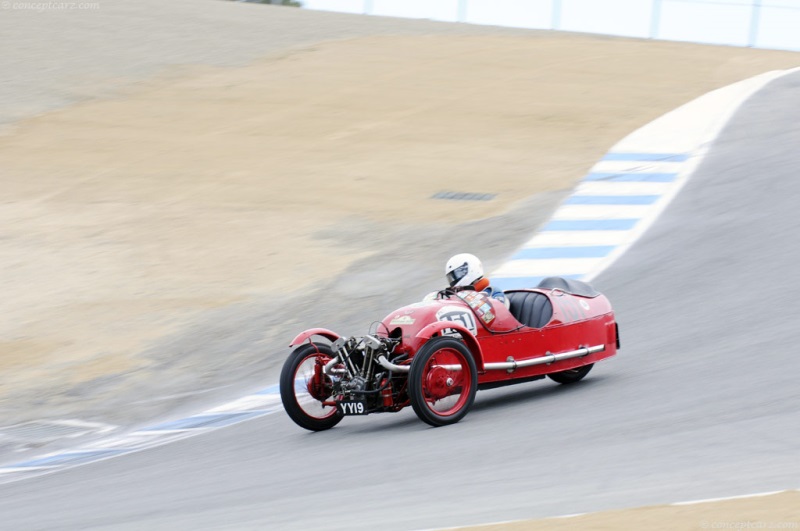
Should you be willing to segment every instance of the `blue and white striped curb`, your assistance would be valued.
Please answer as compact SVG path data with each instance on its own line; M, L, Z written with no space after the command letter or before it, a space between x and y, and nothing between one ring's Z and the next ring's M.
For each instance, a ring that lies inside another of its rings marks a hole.
M533 286L544 276L558 275L589 280L607 267L631 245L657 217L684 184L706 152L709 145L735 111L748 97L773 79L793 71L770 72L709 93L643 127L616 145L591 171L550 220L512 259L493 274L493 284L504 289ZM133 432L104 439L77 449L59 451L0 468L0 483L12 482L141 451L274 413L282 410L278 385L273 385L258 392L192 416L140 429Z
M687 177L684 171L690 161L691 153L612 151L605 155L562 204L549 221L506 263L491 275L493 284L502 289L534 287L545 277L556 276L584 279L597 274L621 247L627 247L641 234L640 227L644 226L649 218L658 214Z
M534 287L545 277L554 275L590 281L620 257L650 226L685 184L707 152L711 143L744 101L772 80L799 70L769 72L708 93L678 108L637 130L614 146L589 172L546 224L503 265L491 275L492 284L501 289Z
M0 468L0 484L26 479L95 462L141 451L270 414L283 410L278 385L273 385L255 393L192 416L139 429L130 433L106 438L78 449L58 451Z

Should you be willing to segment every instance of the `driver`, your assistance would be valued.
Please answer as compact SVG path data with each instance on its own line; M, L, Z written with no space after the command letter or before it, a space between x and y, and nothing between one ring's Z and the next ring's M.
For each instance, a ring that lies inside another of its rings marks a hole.
M447 261L445 269L446 277L451 289L460 290L468 290L481 291L485 293L489 296L501 302L508 308L510 303L503 292L495 288L491 287L489 279L484 277L484 269L482 263L475 255L467 253L460 253L452 257Z

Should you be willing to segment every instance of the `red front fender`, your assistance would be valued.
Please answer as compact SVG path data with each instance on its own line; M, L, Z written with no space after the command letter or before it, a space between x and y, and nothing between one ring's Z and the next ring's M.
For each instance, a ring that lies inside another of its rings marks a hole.
M458 331L461 335L463 340L473 356L475 362L479 373L484 371L484 363L481 348L475 336L465 327L455 322L447 321L437 321L426 326L417 333L416 337L421 343L430 339L434 334L439 333L445 329L453 329Z
M324 337L332 342L334 342L341 337L337 334L327 329L321 328L312 328L314 329L309 329L297 335L292 341L289 346L292 347L296 346L304 342L313 336L318 335Z

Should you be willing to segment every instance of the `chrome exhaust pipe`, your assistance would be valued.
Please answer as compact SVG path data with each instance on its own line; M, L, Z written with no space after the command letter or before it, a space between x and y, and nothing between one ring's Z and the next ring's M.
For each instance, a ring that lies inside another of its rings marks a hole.
M333 357L330 361L325 364L322 371L326 374L331 374L334 372L333 367L341 361L339 355ZM345 373L345 371L342 369L334 371L338 374Z
M514 372L515 370L536 365L548 365L555 362L575 358L579 358L604 351L607 347L604 345L596 345L593 347L585 347L558 354L547 354L543 356L520 361L516 361L509 356L509 360L505 362L495 363L485 363L483 366L486 371L503 371ZM391 371L398 372L408 372L411 367L410 365L396 365L388 360L383 355L378 358L378 363L382 367ZM440 365L438 366L449 371L461 371L461 365Z
M595 353L600 352L605 350L605 345L595 345L597 346L579 348L575 350L557 354L548 354L544 356L520 361L516 361L511 358L507 362L491 363L484 364L484 370L505 370L511 372L515 371L516 369L545 364L550 364L559 361L586 356ZM381 355L377 361L383 367L394 372L408 373L410 369L410 365L397 365L388 361L385 356ZM441 367L447 370L461 370L461 365L442 365Z
M397 365L390 362L384 355L380 355L377 360L380 365L386 369L395 372L404 373L408 373L410 369L410 365Z
M513 360L510 356L507 362L489 363L484 364L485 370L505 370L511 372L515 371L516 369L545 364L550 364L559 361L586 356L595 353L600 352L605 350L605 345L595 345L597 346L579 348L575 350L557 354L546 354L545 356L518 361Z

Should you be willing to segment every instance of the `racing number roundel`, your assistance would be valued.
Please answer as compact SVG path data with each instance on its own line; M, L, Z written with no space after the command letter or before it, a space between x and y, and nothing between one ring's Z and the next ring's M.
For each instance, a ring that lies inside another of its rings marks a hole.
M477 328L474 316L471 312L466 310L462 307L452 306L445 306L436 313L436 317L438 321L448 321L457 323L468 329L473 335L477 335ZM457 331L450 329L443 330L443 334L452 335Z

